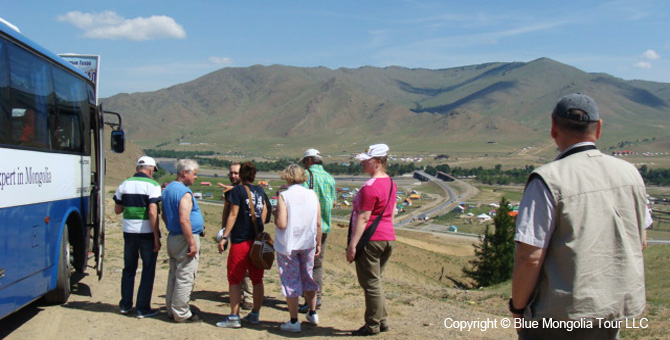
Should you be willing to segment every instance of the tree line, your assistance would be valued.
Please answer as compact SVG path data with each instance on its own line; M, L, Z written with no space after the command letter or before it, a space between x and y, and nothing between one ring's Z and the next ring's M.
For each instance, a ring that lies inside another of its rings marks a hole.
M202 157L219 154L212 151L201 151L203 152L148 149L144 150L148 156L154 157L175 158L179 159L188 158L197 160L199 164L220 168L228 168L234 161L207 157ZM328 163L323 165L325 170L331 174L342 175L361 175L363 172L360 162L353 162L351 163ZM284 158L274 161L254 161L257 171L266 172L283 170L290 164L299 162L299 159ZM387 173L391 176L399 176L407 173L411 173L419 169L414 163L403 164L399 163L388 164Z
M536 168L532 165L526 165L522 168L503 170L501 164L497 164L492 168L485 168L481 166L474 168L451 167L447 164L429 165L423 170L430 175L436 176L438 172L443 172L456 177L476 177L477 181L489 185L499 185L524 184L531 172ZM186 151L146 149L144 151L148 156L180 159L187 158L195 159L201 164L221 168L228 168L233 161L206 157L221 154L213 151ZM670 186L670 169L661 168L657 169L649 169L647 165L642 165L639 170L646 184L664 186ZM331 174L340 175L362 175L363 171L360 162L352 162L350 163L330 163L324 164L324 169ZM274 161L254 162L258 171L266 172L284 170L290 163L297 163L299 159L284 158ZM414 163L393 163L388 165L387 172L390 176L399 176L422 169Z
M649 169L647 165L642 165L639 170L646 184L656 185L661 186L670 186L670 169L664 168L653 169Z
M508 170L503 170L501 164L494 165L494 168L486 169L481 166L469 169L458 167L450 167L447 163L435 166L427 166L425 172L436 177L437 172L443 172L451 175L455 177L476 177L477 180L482 183L491 185L495 184L498 185L523 184L535 167L531 165L527 165L523 168L520 169L516 168Z

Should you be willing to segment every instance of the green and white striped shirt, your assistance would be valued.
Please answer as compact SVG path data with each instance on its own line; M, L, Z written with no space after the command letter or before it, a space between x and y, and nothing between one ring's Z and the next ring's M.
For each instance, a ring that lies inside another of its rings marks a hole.
M118 187L113 199L115 203L123 206L123 228L125 233L153 233L149 218L148 206L153 203L156 204L161 201L161 189L159 183L140 172L131 177L126 180Z

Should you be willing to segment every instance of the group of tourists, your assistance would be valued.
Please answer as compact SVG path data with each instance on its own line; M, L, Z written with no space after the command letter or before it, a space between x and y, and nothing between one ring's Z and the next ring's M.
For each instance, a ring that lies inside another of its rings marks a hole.
M551 114L551 136L561 152L555 160L534 170L528 179L516 221L515 259L509 308L520 339L617 339L620 322L600 324L593 320L617 321L639 316L645 309L644 265L642 252L646 244L646 229L653 223L646 202L645 186L639 173L630 163L601 153L595 146L603 125L598 106L592 98L576 93L561 97ZM327 238L331 228L330 210L335 199L335 180L323 169L321 155L316 149L308 149L300 163L288 166L281 175L289 187L278 195L277 210L265 203L263 188L253 185L256 173L253 163L233 164L230 170L231 187L227 188L218 251L228 251L227 269L231 312L216 326L238 328L244 322L259 324L264 293L263 270L250 263L249 253L255 239L273 215L276 228L275 246L282 292L286 297L290 320L279 327L285 332L300 332L299 312L306 313L307 322L317 325L320 321L316 310L322 305L323 283L322 266ZM163 201L163 219L169 233L167 244L170 266L166 297L167 315L177 322L202 321L201 317L189 310L189 302L199 258L199 235L203 230L203 219L189 186L195 182L198 166L194 160L179 160L177 167L177 179L162 190L151 177L156 164L152 158L144 156L137 161L137 174L121 184L115 196L117 214L123 213L125 247L120 312L127 315L133 307L133 285L139 256L144 266L135 306L138 319L157 315L150 305L157 251L161 248L157 203ZM358 281L365 294L365 324L351 335L367 336L390 330L382 282L382 273L393 251L395 237L394 216L397 188L386 172L388 145L376 144L356 156L370 178L359 190L353 201L345 260L355 264ZM251 280L253 305L244 319L238 315L246 275ZM545 327L541 320L591 325L583 328ZM301 295L305 303L299 305Z
M230 311L216 326L227 328L239 328L244 323L259 324L264 295L264 269L256 267L250 259L250 251L257 237L273 219L275 226L274 246L282 293L285 295L290 319L279 327L282 331L295 333L302 331L298 313L304 313L308 323L318 326L323 293L323 265L326 242L331 231L331 210L336 200L335 179L325 171L321 154L317 149L307 149L299 164L292 164L282 171L281 177L287 184L286 190L278 191L276 209L271 206L263 188L255 184L256 168L252 162L234 163L229 168L230 185L219 184L224 190L224 205L222 215L222 227L217 236L219 253L227 252L227 274ZM122 183L114 196L116 214L123 214L124 238L124 266L119 306L121 314L129 314L133 308L133 290L138 261L142 257L143 268L135 308L138 319L156 316L159 311L150 307L157 254L161 247L161 234L159 226L159 202L162 202L162 218L168 231L167 248L170 265L166 296L167 316L177 322L200 322L203 318L189 306L200 255L200 238L204 230L204 220L190 186L195 182L199 167L197 161L186 159L177 161L177 178L162 189L152 177L156 164L153 158L144 155L137 162L136 174ZM353 202L346 259L355 265L359 282L365 293L365 325L351 333L363 336L388 331L387 315L381 277L384 267L392 252L395 235L393 225L397 188L385 171L389 147L384 144L376 144L356 156L362 162L363 170L372 177L360 189ZM245 306L245 295L251 295L251 306ZM246 316L240 317L240 309L251 309Z

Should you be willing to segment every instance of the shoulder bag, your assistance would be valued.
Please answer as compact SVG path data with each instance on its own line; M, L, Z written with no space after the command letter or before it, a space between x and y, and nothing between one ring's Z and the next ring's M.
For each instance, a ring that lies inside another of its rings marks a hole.
M275 258L275 252L273 239L266 231L259 234L257 224L257 217L256 219L254 204L249 187L244 185L248 196L252 222L256 237L251 248L249 256L252 263L257 268L266 270L271 268Z

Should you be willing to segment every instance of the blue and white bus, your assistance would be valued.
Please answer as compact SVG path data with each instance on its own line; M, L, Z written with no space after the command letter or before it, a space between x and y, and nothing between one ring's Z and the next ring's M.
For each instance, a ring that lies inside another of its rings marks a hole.
M64 303L70 295L70 280L73 273L82 273L87 269L89 257L93 257L99 278L102 274L102 261L104 254L104 125L112 125L112 150L122 153L124 144L120 116L116 114L119 123L105 123L102 109L95 104L95 85L84 73L25 37L13 26L0 19L0 319L41 297L49 303Z

